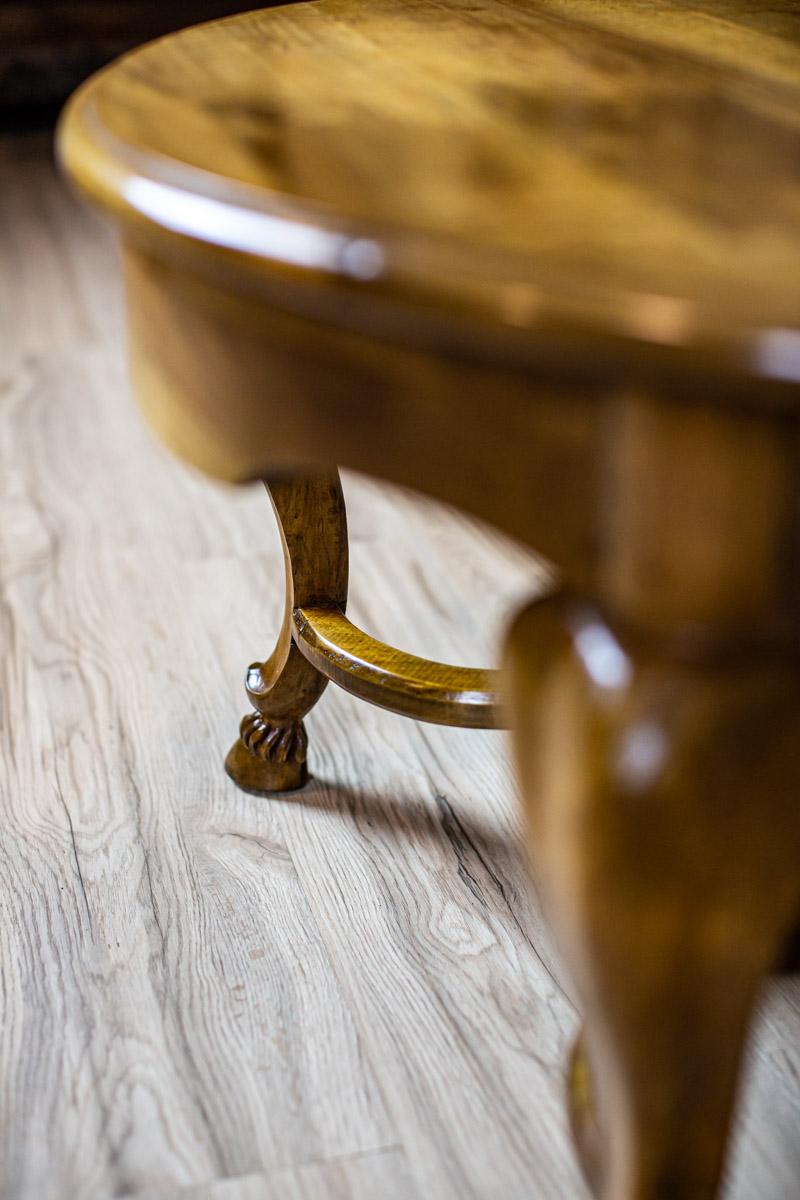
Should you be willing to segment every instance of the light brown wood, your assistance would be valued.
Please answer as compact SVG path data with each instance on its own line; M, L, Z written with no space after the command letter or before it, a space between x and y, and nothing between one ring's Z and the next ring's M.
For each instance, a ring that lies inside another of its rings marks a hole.
M308 780L308 739L303 718L320 697L329 679L368 701L396 712L441 724L492 729L502 724L497 680L493 672L446 665L399 651L358 630L346 617L348 550L345 506L338 473L309 477L277 478L266 484L281 534L286 575L284 615L275 650L266 662L249 665L244 684L254 709L241 720L240 735L226 758L226 771L243 790L261 795L301 788Z
M800 673L798 669L798 430L773 416L680 409L649 398L630 396L619 399L605 460L602 553L593 597L571 595L525 610L510 634L507 668L533 860L586 1012L586 1031L571 1070L573 1122L588 1174L602 1200L711 1200L718 1192L746 1031L767 973L779 968L800 922L800 816Z
M345 505L337 473L306 478L275 479L267 486L279 527L284 555L285 577L284 617L274 652L266 662L249 665L244 685L255 710L242 719L239 737L226 758L226 771L241 788L256 793L282 792L303 786L307 779L307 734L302 720L326 688L327 676L314 669L293 641L293 615L296 605L323 598L334 604L346 605L348 576L348 550Z
M800 37L797 14L733 0L689 4L647 0L599 5L588 0L483 4L479 9L463 0L410 7L399 0L328 0L262 12L200 28L139 52L93 82L73 103L61 145L73 175L140 237L187 262L197 238L205 245L204 270L231 271L258 287L268 270L307 286L302 296L336 324L347 323L360 296L369 292L375 312L405 341L427 326L423 298L457 337L455 315L472 316L471 340L485 340L487 324L517 332L516 342L527 355L572 331L575 353L597 368L597 349L586 333L638 342L641 354L669 346L725 363L740 375L770 376L762 332L798 329L800 266L797 162ZM404 301L393 318L387 300Z
M524 791L529 803L532 856L588 1016L586 1038L591 1074L591 1102L587 1102L580 1059L573 1069L573 1094L579 1137L602 1200L702 1200L717 1195L745 1032L767 972L776 968L800 913L798 788L800 784L800 681L795 665L775 656L727 655L716 664L675 661L665 647L622 639L587 604L569 598L533 606L518 620L510 638L509 665Z
M797 513L797 483L800 464L800 428L767 412L760 414L682 407L661 403L657 397L633 394L618 398L607 415L614 433L602 462L604 494L598 532L600 547L594 593L621 619L660 635L684 640L683 653L700 652L704 644L737 643L759 650L770 640L794 655L799 647L797 615L800 610L800 530Z
M552 952L519 850L519 819L501 736L415 725L331 689L309 717L316 776L297 800L263 801L239 792L219 768L241 706L241 665L281 622L284 571L281 548L263 489L216 488L170 459L144 429L127 394L114 248L101 227L54 180L46 146L17 139L0 144L0 813L0 1194L19 1200L183 1200L494 1200L498 1187L512 1200L562 1200L583 1195L563 1116L561 1064L576 1025L574 1011L552 978ZM546 579L540 564L487 529L411 496L347 475L354 621L419 654L489 662L509 610ZM757 1049L759 1067L738 1200L763 1179L765 1200L781 1200L781 1171L790 1158L796 995L788 991Z
M296 1168L285 1168L266 1173L255 1173L220 1181L181 1191L179 1200L321 1200L372 1200L376 1195L385 1200L405 1200L415 1192L401 1151L390 1149L337 1162L304 1164ZM147 1200L175 1200L174 1193L159 1192L147 1193Z
M352 625L339 608L302 606L295 610L293 621L294 633L299 649L318 670L355 695L392 711L435 723L472 728L502 728L499 683L496 672L439 663L402 652L371 637Z
M605 425L589 387L537 382L501 367L478 369L466 362L429 354L329 326L244 298L129 247L125 253L131 363L135 392L148 423L173 450L203 471L231 480L260 478L280 470L309 474L336 463L426 492L483 518L535 546L575 574L585 570L592 550L592 519L596 506L592 463ZM560 490L557 521L552 498ZM472 428L481 431L478 441L467 435Z
M205 471L233 480L350 466L461 506L551 557L572 600L526 612L511 635L507 675L534 856L586 1014L585 1036L573 1061L573 1123L602 1200L709 1200L717 1193L745 1032L765 973L783 963L798 922L796 793L798 729L798 400L800 396L800 65L797 16L733 0L595 5L573 0L418 3L321 0L192 31L135 55L92 82L72 103L61 133L62 156L75 182L117 220L124 246L134 379L147 418L168 444Z
M95 81L74 100L61 131L61 155L77 183L118 218L123 229L136 389L150 424L182 456L224 479L258 478L279 467L350 466L430 493L480 515L549 556L580 586L590 585L600 539L597 464L621 389L688 404L794 407L798 356L800 189L793 173L800 141L796 20L761 4L550 4L413 6L325 0L204 27L141 51Z

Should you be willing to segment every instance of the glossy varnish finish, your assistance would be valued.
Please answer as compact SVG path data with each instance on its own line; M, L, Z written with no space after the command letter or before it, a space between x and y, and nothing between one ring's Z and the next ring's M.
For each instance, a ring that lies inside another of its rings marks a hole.
M798 645L800 317L800 54L796 14L736 3L451 2L321 0L201 28L137 53L90 84L73 103L62 132L62 155L81 188L115 215L123 235L135 382L147 418L175 450L214 475L239 480L289 471L310 480L339 463L408 485L474 512L550 556L561 573L562 592L523 611L507 642L504 698L516 738L536 872L586 1011L586 1031L572 1059L572 1119L586 1168L602 1200L709 1200L718 1193L745 1032L762 979L782 963L798 917ZM320 653L320 621L359 643L338 602L326 594L295 604L280 643L357 692L378 677L342 666L335 643ZM245 761L265 732L244 728ZM317 529L314 505L294 516Z
M800 125L795 89L800 71L799 19L788 12L779 20L767 5L747 6L745 22L734 23L741 5L547 3L449 0L441 4L328 0L259 13L197 29L137 53L92 84L75 103L65 149L77 177L128 222L152 235L161 226L238 252L239 260L268 260L306 278L324 274L328 316L337 319L331 287L353 281L378 297L446 303L448 319L460 308L485 321L550 337L555 326L590 323L652 347L722 341L758 373L760 348L748 340L766 328L795 328L800 296L798 152Z
M286 567L284 617L273 654L265 663L253 663L247 670L245 686L254 711L242 718L240 735L226 759L226 770L244 790L262 792L293 790L307 781L307 736L302 719L323 693L328 677L314 669L300 652L292 637L292 615L296 605L324 597L331 603L344 606L347 598L348 552L345 506L337 474L306 479L276 480L268 488L280 530Z
M417 724L352 699L332 686L308 718L313 780L292 798L264 802L234 788L220 767L242 705L241 669L281 624L282 552L264 489L215 488L165 455L144 428L126 394L123 328L113 242L53 177L46 146L17 138L0 144L0 813L0 1195L9 1200L486 1200L500 1190L510 1200L555 1200L584 1198L563 1120L561 1067L575 1023L573 1008L551 977L552 951L519 848L519 822L502 735ZM388 641L457 661L489 661L507 609L543 578L537 561L480 527L411 496L347 476L353 582L348 612ZM799 1068L800 989L776 987L757 1044L735 1200L783 1200L784 1142L792 1134L791 1073Z
M267 661L249 666L244 683L254 710L241 720L240 735L226 759L226 770L242 789L259 793L293 790L307 783L307 735L302 719L319 698L330 678L354 694L383 708L439 724L491 729L502 723L496 673L447 665L402 652L362 632L345 616L348 576L348 550L345 505L338 473L308 477L276 478L266 484L281 533L286 575L284 618L274 651Z
M494 728L502 725L499 695L499 680L495 672L434 662L401 651L365 634L351 623L337 607L299 607L294 614L294 636L302 652L319 670L354 694L382 707L434 723L474 728Z

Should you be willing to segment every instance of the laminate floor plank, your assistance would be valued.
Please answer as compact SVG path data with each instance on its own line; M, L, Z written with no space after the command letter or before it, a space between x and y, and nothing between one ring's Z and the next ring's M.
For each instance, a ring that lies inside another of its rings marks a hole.
M305 1163L296 1167L226 1179L175 1194L155 1192L140 1195L140 1200L318 1200L319 1196L331 1200L372 1200L377 1196L384 1200L407 1200L415 1194L403 1152L394 1146L384 1150L334 1161Z
M171 500L158 467L169 462L121 411L124 393L115 289L108 288L106 310L85 289L86 303L71 307L76 268L112 278L108 239L78 211L71 237L86 231L86 261L62 241L73 205L55 184L46 162L23 162L3 192L4 227L21 231L9 254L16 271L3 274L17 337L3 346L2 503L3 688L4 998L0 1194L12 1196L116 1196L166 1184L179 1188L231 1175L366 1152L393 1143L393 1129L273 812L233 789L220 769L220 750L235 728L233 703L216 708L224 688L219 660L193 627L206 588L248 587L245 556L211 558L203 519L172 525L201 482L183 473ZM236 540L236 500L217 540L223 549ZM72 341L58 322L74 310ZM30 292L37 278L42 286L42 309Z
M0 141L0 1197L4 1200L202 1200L584 1200L564 1115L563 1064L578 1018L528 876L505 736L424 726L372 708L331 687L308 719L314 779L302 793L265 801L237 792L221 768L243 710L243 667L270 649L282 607L282 554L268 503L258 488L239 491L210 483L177 464L149 437L127 393L115 255L109 235L57 182L41 138ZM351 617L372 633L415 653L489 666L514 604L548 581L541 564L482 526L394 489L346 476L352 563ZM787 978L769 989L753 1043L728 1200L797 1200L800 1195L800 986Z

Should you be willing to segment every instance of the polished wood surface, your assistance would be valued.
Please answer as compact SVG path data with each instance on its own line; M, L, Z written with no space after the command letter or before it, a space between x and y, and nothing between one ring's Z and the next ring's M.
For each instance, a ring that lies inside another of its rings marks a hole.
M781 411L797 405L800 215L796 17L761 4L487 5L330 5L324 0L198 28L137 52L86 86L70 107L61 133L61 155L82 188L118 216L123 229L136 389L149 421L178 453L212 474L231 479L257 478L281 466L339 463L428 492L484 517L553 558L574 582L590 585L606 535L598 469L619 393L656 394L681 405L729 404ZM498 90L531 92L530 120L485 96Z
M800 910L800 808L800 673L783 655L722 655L715 664L677 660L663 648L624 637L583 600L568 596L534 604L517 620L508 645L509 686L516 715L515 736L539 881L591 1020L572 1074L572 1101L578 1141L599 1196L635 1200L712 1197L718 1187L746 1031L766 974L778 968ZM588 1102L582 1075L590 1074Z
M305 606L294 610L294 636L301 651L321 672L354 694L379 706L432 723L471 728L497 728L503 725L497 672L436 662L406 653L379 641L354 626L338 608Z
M132 373L137 397L149 424L178 455L216 477L242 481L302 467L306 473L336 463L426 492L486 519L577 573L585 572L595 549L592 528L598 517L593 461L605 427L603 407L589 384L543 379L499 365L477 366L461 359L388 342L365 331L346 330L284 310L256 295L243 296L128 243L124 250ZM558 521L553 519L552 496L560 490Z
M0 1029L0 1196L15 1200L498 1200L586 1200L564 1121L561 1069L576 1023L575 1008L556 981L551 941L528 879L503 735L418 724L351 698L332 685L308 718L312 779L303 792L269 802L238 791L220 768L242 707L241 670L281 625L284 565L278 533L263 489L218 488L172 459L147 432L128 396L117 263L111 236L53 177L46 142L0 138ZM410 494L346 474L352 581L348 613L387 641L456 661L490 662L509 610L546 580L541 563L491 531ZM754 1045L733 1200L785 1200L787 1172L800 1167L792 1077L800 1068L800 986L783 979L773 987ZM438 601L420 602L422 580Z
M80 187L115 216L123 237L134 383L147 419L171 447L223 479L285 478L288 490L340 464L406 485L469 510L548 556L559 570L560 595L523 611L509 636L501 695L516 737L535 871L585 1011L586 1030L571 1060L572 1119L586 1168L601 1200L709 1200L718 1194L746 1030L763 977L783 963L800 914L796 869L800 620L800 56L797 15L731 2L596 4L567 0L414 3L319 0L192 31L137 53L92 82L70 106L61 135L62 158ZM291 649L308 650L320 609L339 637L318 660L337 682L365 695L364 672L346 667L353 646L372 647L326 596L293 604ZM286 747L266 703L242 730L250 770L258 745ZM299 542L318 535L314 506L297 512ZM424 716L425 694L404 710Z
M474 353L502 331L519 354L545 353L556 339L578 338L572 354L597 371L603 355L630 350L681 364L684 354L747 378L800 379L800 103L800 15L767 4L569 1L407 3L403 0L324 0L265 11L198 28L138 51L92 82L74 101L61 145L70 169L83 186L162 253L190 257L198 240L220 252L201 260L240 290L287 278L281 304L311 308L337 324L364 326L358 307L370 296L370 321L406 341L430 337L437 318Z
M310 711L328 684L327 676L313 668L292 637L292 617L295 607L323 596L334 604L346 606L348 582L348 547L345 505L337 472L304 479L276 480L268 486L283 545L285 576L284 617L274 650L266 662L250 664L245 677L245 688L254 711L242 719L239 737L226 758L226 770L240 787L253 792L287 791L303 786L307 780L307 736L302 718Z
M308 739L303 719L322 694L329 679L375 705L437 724L475 728L496 728L502 724L498 673L440 663L398 650L362 632L345 615L348 585L348 546L345 502L338 473L273 480L266 483L282 539L285 574L284 617L273 653L266 662L249 665L244 685L253 710L242 719L239 736L226 759L227 772L244 791L263 794L295 790L306 785Z

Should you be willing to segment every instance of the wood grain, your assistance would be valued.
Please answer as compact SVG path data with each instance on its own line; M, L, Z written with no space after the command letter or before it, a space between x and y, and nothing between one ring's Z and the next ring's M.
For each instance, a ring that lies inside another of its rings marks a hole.
M800 17L789 5L778 11L766 0L633 0L629 3L446 0L409 4L402 0L323 0L257 12L191 30L139 51L94 80L73 100L63 130L62 151L75 178L135 235L184 260L198 240L207 248L205 270L237 267L239 289L273 274L305 282L331 321L339 325L364 292L376 309L402 305L404 339L412 340L421 299L450 328L459 314L480 327L500 327L539 346L571 333L587 364L597 360L598 347L580 342L588 331L604 346L611 333L653 350L671 347L698 357L718 355L734 373L767 375L795 360L784 338L797 329L800 306L800 104Z
M796 800L800 774L800 683L795 664L783 654L723 655L714 661L681 660L668 642L641 642L613 631L587 603L566 594L532 604L514 622L508 645L509 681L521 780L528 810L532 861L586 1014L586 1033L574 1058L572 1095L575 1130L599 1200L714 1200L718 1192L747 1029L766 976L777 968L800 915L800 820Z
M403 1151L391 1149L360 1155L337 1161L311 1163L217 1181L175 1193L158 1190L142 1194L142 1200L321 1200L370 1200L377 1195L383 1200L404 1200L416 1194Z
M296 641L301 651L318 670L348 691L370 702L395 712L435 723L470 728L502 728L498 682L493 672L441 663L411 655L383 643L354 626L339 608L300 606L295 609L293 621Z
M334 470L314 477L274 478L267 486L282 543L284 563L284 615L271 655L263 662L253 662L245 673L245 689L253 709L241 720L239 736L226 757L226 772L241 787L255 795L297 789L307 781L307 734L302 718L309 712L327 686L327 677L315 670L295 645L292 634L292 616L295 604L322 597L337 605L346 605L348 582L348 546L345 503L338 473Z
M783 961L798 918L797 734L800 717L797 487L800 314L800 59L784 79L796 28L761 5L694 10L662 3L655 40L636 6L611 5L598 25L586 4L504 3L322 0L192 30L131 56L91 82L72 102L61 130L62 155L75 182L117 218L122 233L136 389L155 429L191 462L231 480L340 463L459 504L552 557L562 571L560 619L540 627L538 602L514 625L507 678L530 827L530 845L586 1015L585 1035L573 1059L573 1123L600 1200L716 1200L746 1030L766 971ZM418 1090L411 1107L390 1108L403 1140L434 1175L441 1146L414 1117L456 1093L470 1096L475 1129L446 1151L461 1195L478 1185L512 1195L525 1177L522 1112L497 1085L475 1098L477 1076L453 1063L446 1092ZM364 638L326 598L293 607L294 634L307 657L366 695L384 680L403 711L421 670L416 658L392 679L365 665L358 649L396 664L396 652ZM379 1049L382 1065L416 1066L409 1038L428 997L405 977L398 991L410 1002ZM311 904L332 959L339 963L351 923L317 868ZM249 783L256 742L304 757L302 730L243 723L240 754ZM360 948L361 979L382 985L392 923ZM492 1108L507 1138L499 1167L471 1154ZM504 1084L509 1067L481 1042L479 1078ZM441 1011L464 1013L476 1032L486 1013L448 992ZM703 15L720 16L727 32L708 55ZM301 877L315 838L286 839ZM549 1188L561 1168L542 1146L536 1172ZM491 992L494 967L486 955L473 971L480 990ZM391 840L386 870L416 871ZM550 1003L547 988L531 987L527 1012ZM338 979L356 1014L364 1014L345 971ZM527 1022L518 1016L504 1036L520 1036ZM441 820L461 828L448 801ZM446 938L424 940L447 957Z
M498 1000L488 1007L468 984L462 1004L482 1013L482 1036L500 1059L528 1063L549 1095L547 1120L520 1151L519 1179L534 1172L538 1146L561 1137L556 1063L572 1013L563 1003L541 1013L551 1056L549 1076L515 1034L511 1045L504 987L521 996L532 972L553 988L532 950L517 961L522 938L504 901L488 895L488 914L463 881L433 796L450 792L447 743L438 744L445 763L408 811L397 776L375 762L375 744L393 739L395 765L420 753L411 728L390 717L348 738L341 771L326 763L300 807L265 803L243 796L220 773L220 762L239 703L240 666L259 627L267 638L278 623L283 567L261 488L246 497L211 489L170 462L142 432L124 394L120 326L110 246L53 182L49 167L18 144L3 148L2 240L2 455L3 739L2 938L3 962L1 1195L19 1197L119 1196L158 1187L170 1192L212 1180L352 1157L401 1143L392 1109L411 1105L400 1057L386 1067L363 1005L359 942L371 941L381 959L382 1027L402 1021L395 1047L441 1063L454 1085L489 1086L471 1060L471 1024L439 1011L431 1029L400 991L407 974L423 998L447 981L470 923L487 939L486 920L498 922ZM354 943L333 955L319 928L338 919L316 893L326 876L325 839L304 886L286 840L291 825L302 831L306 803L322 824L345 824L370 863L371 845L357 833L347 807L357 779L384 846L398 837L426 847L429 868L406 882L412 902L391 945L381 945L380 925L394 926L398 868L380 863L366 888L342 879ZM449 1095L440 1112L435 1097L445 1087L434 1071L429 1104L414 1119L433 1136L448 1181L447 1137L469 1135L503 1157L506 1136L500 1118L483 1105L484 1127L474 1129ZM522 915L528 907L495 740L476 745L467 756L495 799L499 856ZM353 546L380 576L398 549L369 527L381 492L355 486ZM447 534L447 521L421 520L413 504L399 507L412 525L403 544ZM461 574L460 587L497 567L491 541L478 533L484 564ZM335 703L318 728L319 743L332 742L343 716ZM377 1196L396 1196L398 1170L375 1174ZM507 555L525 589L538 569L516 553ZM426 1172L419 1163L405 1195L426 1194ZM422 964L418 947L433 920L433 940ZM424 652L423 634L398 631ZM416 891L442 874L432 897ZM573 1170L565 1153L558 1179ZM517 1080L517 1105L530 1090Z
M242 493L209 484L178 466L147 438L126 396L113 250L97 225L57 186L41 145L20 139L0 145L0 698L0 1195L15 1200L93 1200L138 1195L167 1200L414 1200L561 1200L585 1196L564 1123L562 1066L576 1023L518 848L519 821L501 734L417 726L331 689L311 718L318 777L293 801L263 802L238 793L219 768L241 705L239 676L260 628L266 644L279 626L284 589L280 545L261 487ZM505 616L544 579L539 565L482 526L397 491L348 476L353 620L417 654L491 663ZM753 1048L727 1200L795 1200L799 1172L800 989L786 978L769 990Z

